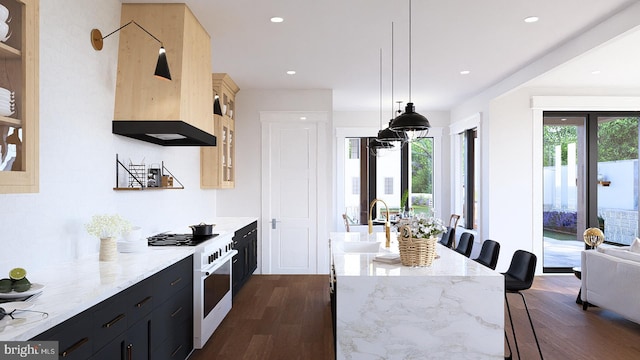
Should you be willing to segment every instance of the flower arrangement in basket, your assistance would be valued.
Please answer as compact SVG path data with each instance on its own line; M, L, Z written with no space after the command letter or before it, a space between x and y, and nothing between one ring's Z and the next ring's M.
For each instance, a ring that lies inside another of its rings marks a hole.
M116 238L122 234L127 232L131 229L131 225L127 220L116 214L117 215L94 215L91 220L86 226L86 229L89 234L100 238L100 253L99 257L100 261L113 261L117 259L117 247Z
M444 224L440 219L433 217L419 218L415 219L410 223L401 227L398 239L401 263L406 266L430 266L436 257L436 248L437 236L447 230Z

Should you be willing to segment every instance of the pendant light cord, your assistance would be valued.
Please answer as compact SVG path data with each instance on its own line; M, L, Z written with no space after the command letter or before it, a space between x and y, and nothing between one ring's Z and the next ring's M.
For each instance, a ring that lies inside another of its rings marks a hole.
M382 113L383 105L382 107L383 93L382 88L383 84L382 73L382 64L383 60L382 49L381 47L379 50L379 79L380 87L379 85L380 91L380 96L379 100L380 108L379 114L380 118L380 130L384 129L383 128L383 118Z
M392 111L391 115L391 119L395 118L394 117L394 24L392 21L391 26L391 98L392 104L391 111Z
M412 26L411 19L411 12L412 2L413 1L409 0L409 50L409 79L408 84L409 82L409 102L412 102L411 95L411 90L412 86L411 81L411 65L412 67L411 58L412 58L411 54L411 50L412 46L411 47L412 42L411 35L412 31L411 30Z

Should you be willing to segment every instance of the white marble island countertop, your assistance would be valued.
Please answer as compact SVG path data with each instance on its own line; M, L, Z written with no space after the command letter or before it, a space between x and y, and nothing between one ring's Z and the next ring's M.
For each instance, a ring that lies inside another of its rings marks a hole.
M398 253L397 233L391 233L391 244L389 248L385 248L385 233L379 232L371 235L360 233L330 233L331 242L339 245L332 247L333 262L337 276L357 276L361 277L380 276L397 276L401 277L424 276L477 276L498 277L502 280L502 275L445 247L438 243L436 252L439 257L433 261L432 266L424 267L410 267L399 264L389 264L373 261L378 254L387 252ZM348 248L355 249L358 252L345 252L341 246L345 242L352 244L361 243L369 243L374 241L380 243L380 250L376 252L361 252L357 244Z
M378 254L386 252L398 252L396 234L392 234L390 249L384 249L384 232L371 235L354 233L330 233L330 240L336 283L336 354L338 359L372 359L376 358L395 359L415 358L426 359L503 359L504 333L504 279L502 275L438 244L437 252L439 256L430 267L409 267L398 264L386 264L373 261L377 253L363 253L369 243L376 241L382 244Z

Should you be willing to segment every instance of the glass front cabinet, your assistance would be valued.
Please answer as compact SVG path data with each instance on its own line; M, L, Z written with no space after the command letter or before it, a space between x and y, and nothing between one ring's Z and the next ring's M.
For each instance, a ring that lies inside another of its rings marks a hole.
M214 73L212 76L212 82L214 98L213 103L214 111L219 110L222 115L213 114L214 130L217 143L216 147L201 147L201 188L206 189L226 189L235 187L235 150L236 146L235 129L235 96L239 88L227 73ZM219 108L214 104L218 96Z
M38 72L38 27L39 19L38 0L0 0L0 193L34 193L39 191L39 164L38 83L39 79Z

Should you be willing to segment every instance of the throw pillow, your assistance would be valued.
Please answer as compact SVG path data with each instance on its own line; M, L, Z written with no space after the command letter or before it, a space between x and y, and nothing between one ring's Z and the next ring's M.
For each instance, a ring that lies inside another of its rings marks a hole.
M640 253L640 239L636 237L632 244L631 245L629 250L632 252L639 253Z

